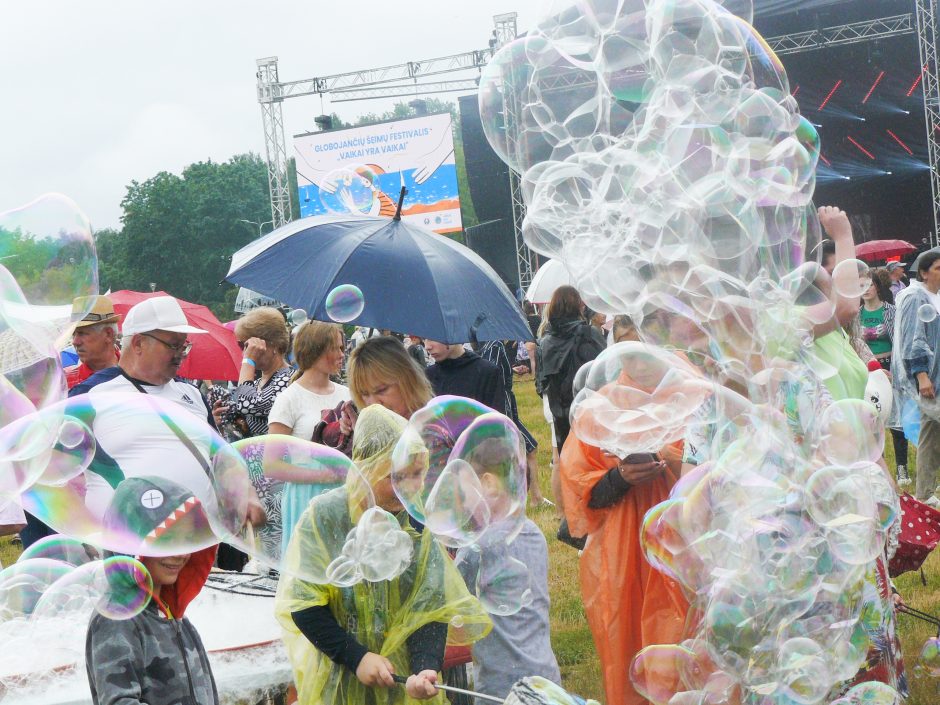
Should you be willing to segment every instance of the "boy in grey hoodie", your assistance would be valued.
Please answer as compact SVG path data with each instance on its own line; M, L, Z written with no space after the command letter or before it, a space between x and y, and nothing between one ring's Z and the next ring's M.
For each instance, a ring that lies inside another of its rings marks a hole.
M211 546L190 554L156 557L144 555L161 544L172 545L174 535L184 532L191 545L206 545L211 534L206 516L198 500L180 485L159 477L138 477L124 480L118 486L104 519L106 531L142 537L139 559L149 571L153 581L152 599L144 610L131 619L115 620L96 614L89 624L86 640L86 669L94 705L218 705L218 695L206 652L197 631L184 616L185 608L200 592L211 570L217 547Z

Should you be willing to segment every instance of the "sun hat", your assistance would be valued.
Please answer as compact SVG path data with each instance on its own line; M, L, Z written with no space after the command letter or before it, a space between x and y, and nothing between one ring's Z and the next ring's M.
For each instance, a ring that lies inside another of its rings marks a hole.
M115 312L112 301L106 296L100 295L96 296L85 296L74 298L72 305L72 319L76 328L85 327L105 323L116 323L121 320L121 316Z

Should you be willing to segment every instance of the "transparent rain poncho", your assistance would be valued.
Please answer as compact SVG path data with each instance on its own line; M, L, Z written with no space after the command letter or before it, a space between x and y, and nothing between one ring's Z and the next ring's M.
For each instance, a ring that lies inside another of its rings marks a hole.
M298 522L285 557L285 567L275 604L276 614L285 632L284 639L292 662L300 704L323 703L327 705L345 703L387 705L412 702L401 686L387 689L365 687L349 669L335 663L316 649L297 629L290 614L317 605L327 605L338 622L370 651L389 658L398 674L407 675L410 671L406 639L421 627L432 622L449 623L448 644L467 645L487 635L492 625L477 599L470 594L448 554L427 530L419 534L409 524L405 511L394 517L413 542L413 556L402 574L390 580L369 581L369 576L351 587L317 584L293 576L311 573L301 564L339 554L349 531L358 523L368 502L362 487L355 484L316 497ZM370 406L360 414L354 436L353 459L371 488L387 481L391 468L391 453L405 425L405 419L379 406ZM444 703L442 692L428 703Z

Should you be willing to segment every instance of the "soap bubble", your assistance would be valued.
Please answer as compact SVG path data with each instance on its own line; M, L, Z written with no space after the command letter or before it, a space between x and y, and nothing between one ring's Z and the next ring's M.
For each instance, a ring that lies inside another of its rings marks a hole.
M642 649L636 656L631 664L629 677L638 693L656 705L666 705L676 693L684 690L682 673L690 668L694 657L693 652L679 645L651 645Z
M250 532L242 532L237 541L240 548L263 564L276 569L280 568L282 553L293 533L294 525L314 498L321 494L347 486L357 486L359 494L372 496L368 486L355 464L338 450L291 436L265 435L236 441L233 446L247 464L249 478L265 511L266 523Z
M896 689L884 683L871 681L857 684L848 690L837 702L841 705L843 700L846 705L894 705L902 700Z
M832 274L833 289L841 296L848 298L858 298L868 290L872 284L871 273L869 267L865 262L855 259L849 259L836 264Z
M322 180L320 186L320 202L328 212L337 214L376 215L378 203L376 175L373 169L367 166L348 165L332 170Z
M882 528L878 520L878 501L872 489L873 476L863 467L842 467L830 466L818 469L810 479L806 489L808 511L815 521L826 530L831 549L841 560L854 565L868 564L878 556L884 543L884 535L880 533Z
M41 558L60 561L76 567L100 558L96 549L70 537L57 534L41 538L25 549L18 559L18 562Z
M20 208L0 213L0 333L6 340L2 349L7 360L0 360L0 367L10 368L10 353L55 357L64 344L73 315L72 302L76 297L93 296L98 294L97 257L90 225L87 218L70 199L59 194L47 194ZM76 318L81 318L92 306L90 299L85 310L76 312Z
M31 615L42 594L59 579L71 573L75 565L51 558L39 557L21 558L17 562L0 571L0 624Z
M414 550L412 539L403 531L393 515L378 507L370 507L360 518L355 527L349 532L341 554L327 566L326 579L328 583L340 587L348 587L361 581L378 582L392 579L400 575L410 564Z
M97 258L90 222L74 202L60 194L47 194L19 208L0 213L0 255L3 266L11 273L31 306L69 306L69 311L64 317L69 319L73 298L98 295Z
M142 563L128 556L115 556L99 561L91 562L75 568L51 585L43 594L37 603L33 612L33 620L68 617L74 619L85 617L93 610L110 619L129 619L140 613L147 606L153 591L152 577Z
M926 640L920 652L917 665L917 668L921 669L933 678L940 678L940 637L931 637Z
M353 321L362 314L365 304L363 293L357 286L350 284L344 284L334 288L327 294L325 309L328 317L332 320L339 323L348 323Z
M409 514L428 527L445 546L459 548L479 542L488 530L499 530L502 541L511 541L521 528L524 518L526 494L526 463L524 446L515 424L508 418L475 401L460 397L441 396L431 400L427 405L413 414L393 453L392 485L396 494Z
M633 453L658 452L664 445L681 439L691 418L712 394L713 385L702 377L687 361L653 346L635 342L623 342L605 350L596 358L587 374L582 390L577 394L571 408L571 430L581 441L604 449L621 458Z
M494 546L491 550L484 550L480 555L480 567L476 578L475 591L484 609L490 614L505 616L515 614L532 601L530 568L517 559L509 555L507 551Z
M306 311L302 309L295 309L291 311L289 316L289 320L292 326L297 326L307 321L308 319Z
M830 664L821 646L811 639L803 638L795 638L785 641L779 648L778 661L784 674L784 680L779 691L793 702L808 705L821 702L831 688L829 676Z
M0 505L15 500L20 494L37 484L52 486L63 485L79 475L91 463L96 447L91 431L77 418L67 414L65 403L60 403L21 416L0 427L0 463L3 470L0 474ZM59 441L64 435L71 447L63 446ZM31 405L22 405L21 410L26 411ZM15 401L16 395L4 395Z
M937 309L931 304L927 303L920 306L917 311L918 320L924 323L929 323L937 319Z
M368 484L361 486L354 480L343 488L319 495L313 499L297 524L281 568L285 573L315 584L348 587L364 581L376 582L391 579L401 574L410 564L414 549L413 539L402 527L397 518L374 504L374 500Z
M829 462L838 465L847 465L859 461L876 461L882 456L885 439L884 427L878 415L877 409L869 402L856 399L844 399L831 404L825 411L819 420L819 443L820 451Z

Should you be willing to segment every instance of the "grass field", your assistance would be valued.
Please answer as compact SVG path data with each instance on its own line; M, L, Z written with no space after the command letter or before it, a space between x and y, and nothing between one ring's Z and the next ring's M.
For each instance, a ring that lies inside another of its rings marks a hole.
M552 603L552 643L561 668L565 688L574 693L604 701L599 665L582 607L578 577L578 556L575 550L557 541L555 537L558 521L552 508L545 505L529 509L529 514L547 536L549 550L549 586ZM939 681L919 672L915 667L920 650L925 640L933 634L930 626L899 614L898 623L911 690L909 705L937 705L940 701ZM549 478L551 457L549 429L542 416L541 400L535 393L531 376L516 379L515 386L521 418L539 442L540 485L545 496L551 497ZM940 614L940 557L936 551L924 565L925 585L921 583L921 573L909 573L897 578L896 584L906 602L914 608L932 614ZM8 566L19 554L7 538L0 538L0 562ZM887 444L888 466L893 467L893 449L890 440Z

